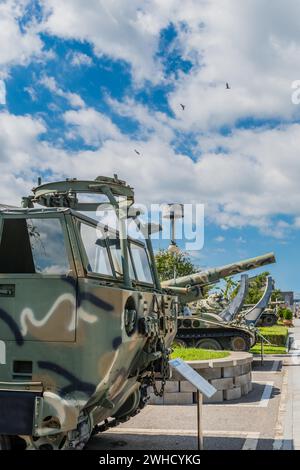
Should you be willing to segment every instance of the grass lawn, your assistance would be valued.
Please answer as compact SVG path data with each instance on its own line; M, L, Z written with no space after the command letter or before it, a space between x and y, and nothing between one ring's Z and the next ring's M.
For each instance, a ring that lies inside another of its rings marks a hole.
M263 353L267 355L268 354L286 354L286 348L282 346L272 346L270 345L264 344ZM257 344L251 348L250 352L254 354L260 354L261 352L261 347L259 343Z
M180 358L187 361L190 360L206 360L223 358L229 356L231 352L225 351L221 351L209 350L194 348L174 348L174 349L171 355L171 359Z

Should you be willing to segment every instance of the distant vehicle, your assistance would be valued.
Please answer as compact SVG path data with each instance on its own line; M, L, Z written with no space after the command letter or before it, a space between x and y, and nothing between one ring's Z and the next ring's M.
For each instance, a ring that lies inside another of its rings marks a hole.
M178 346L185 347L194 347L206 349L242 351L248 351L256 342L257 338L256 327L269 302L273 288L273 282L271 276L268 277L265 289L260 300L256 305L250 306L242 311L244 300L247 294L248 284L248 278L244 274L241 279L239 291L234 299L228 305L226 302L222 305L222 300L218 294L213 294L207 299L199 300L198 307L194 308L192 318L178 317L178 327L175 342ZM256 259L257 265L265 262L264 256ZM252 263L248 264L247 261L242 262L245 270L251 265L253 267ZM266 255L271 263L276 259Z

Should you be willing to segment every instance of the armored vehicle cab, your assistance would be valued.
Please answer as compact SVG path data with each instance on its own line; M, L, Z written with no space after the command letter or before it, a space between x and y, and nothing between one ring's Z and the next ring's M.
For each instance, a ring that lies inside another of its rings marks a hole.
M82 448L93 432L104 429L134 415L146 402L148 386L154 384L154 372L160 373L163 384L168 374L168 353L176 332L177 297L161 289L157 274L147 225L141 225L136 216L129 216L128 210L134 202L133 189L116 177L112 178L99 177L94 181L69 180L41 185L33 189L33 195L23 198L23 208L0 208L0 447L7 448L21 443L26 449L59 449ZM104 199L116 214L119 230L113 230L80 212L96 210ZM128 220L135 221L141 239L127 237L126 226ZM99 197L97 202L79 202L83 193Z

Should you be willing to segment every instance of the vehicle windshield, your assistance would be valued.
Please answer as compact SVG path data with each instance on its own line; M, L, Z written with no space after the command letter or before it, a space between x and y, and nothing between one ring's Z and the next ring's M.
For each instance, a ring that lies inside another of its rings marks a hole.
M113 238L110 234L107 239L108 244L111 255L113 262L115 271L117 276L123 276L122 256L121 249L120 241L119 237L113 236ZM134 268L133 270L132 262L130 256L128 256L129 268L129 272L131 279L135 279Z
M102 231L94 226L84 223L80 223L80 231L83 243L87 257L88 261L87 270L89 272L111 276L113 275L112 269L107 249L105 237Z
M149 283L153 283L152 275L148 256L145 247L135 243L131 241L130 245L130 249L132 257L133 264L135 268L137 279L142 282Z
M87 266L87 271L91 273L102 274L108 276L114 276L118 278L123 278L123 273L122 254L121 245L118 233L113 230L98 226L97 227L84 222L80 222L80 232L88 263ZM153 284L152 274L148 256L145 246L132 240L129 243L128 259L129 269L129 275L132 280Z

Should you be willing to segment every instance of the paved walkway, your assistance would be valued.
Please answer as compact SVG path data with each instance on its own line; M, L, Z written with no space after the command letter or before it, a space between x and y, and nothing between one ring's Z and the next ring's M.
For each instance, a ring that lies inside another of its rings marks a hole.
M284 449L291 449L300 450L300 320L296 319L294 322L295 327L289 330L292 336L292 342L289 356L282 362L287 373L287 392L286 406L284 410L283 433L283 437L281 445L279 448Z
M253 391L240 400L219 404L204 405L203 410L204 445L206 449L221 449L244 450L267 449L279 450L300 449L300 320L294 320L295 327L290 330L292 338L292 344L289 356L265 356L265 360L262 366L258 358L253 365ZM139 449L181 450L196 449L196 405L178 406L154 406L148 405L139 415L118 427L94 437L88 444L88 448L102 450L116 449L120 450Z
M278 358L266 358L262 368L259 359L254 366L253 377L253 391L241 399L219 404L207 404L203 406L204 449L244 450L267 449L273 449L275 444L283 442L283 435L278 433L278 411L281 405L281 391L284 374ZM107 450L112 449L124 450L135 449L186 450L197 449L196 405L176 406L160 406L148 405L141 413L127 422L113 429L94 437L88 445L89 449Z

